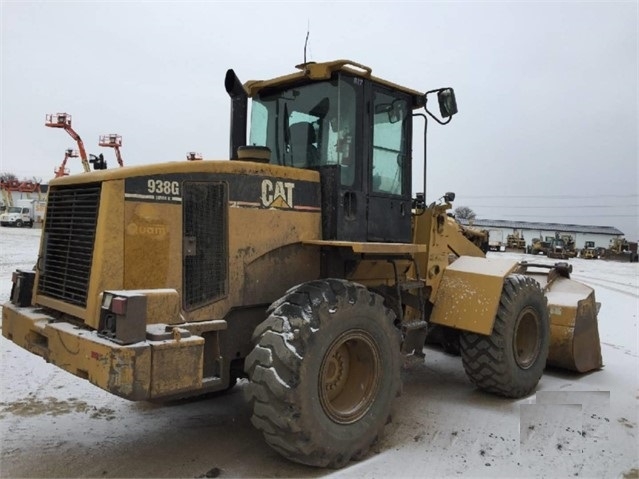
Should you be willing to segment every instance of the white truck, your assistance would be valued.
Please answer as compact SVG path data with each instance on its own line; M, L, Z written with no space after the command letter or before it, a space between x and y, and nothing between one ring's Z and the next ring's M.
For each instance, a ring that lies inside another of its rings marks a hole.
M35 200L27 199L16 200L14 205L9 207L4 213L0 215L0 226L32 227L35 221Z
M506 245L504 241L503 234L503 230L499 229L489 229L489 242L488 246L490 251L504 252Z

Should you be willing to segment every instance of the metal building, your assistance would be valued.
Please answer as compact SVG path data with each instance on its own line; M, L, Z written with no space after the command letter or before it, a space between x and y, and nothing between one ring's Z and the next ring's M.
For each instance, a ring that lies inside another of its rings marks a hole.
M491 242L501 242L505 244L508 235L517 233L525 239L527 245L531 244L533 238L555 237L556 234L570 234L574 239L577 248L583 248L586 241L595 241L595 247L607 248L610 244L611 239L621 237L625 234L615 227L607 226L596 226L555 223L530 222L502 220L476 219L470 222L464 219L457 219L462 225L469 225L478 228L488 230Z

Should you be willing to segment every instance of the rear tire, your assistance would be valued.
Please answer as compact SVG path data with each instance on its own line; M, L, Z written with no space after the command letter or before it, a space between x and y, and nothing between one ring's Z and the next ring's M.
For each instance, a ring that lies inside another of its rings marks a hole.
M245 370L249 378L247 392L253 411L252 422L263 434L267 443L288 459L307 465L338 468L347 464L349 460L363 457L382 432L390 418L392 402L400 390L400 333L393 325L394 313L384 306L384 299L361 285L338 279L312 281L295 287L270 307L268 318L256 328L253 339L257 346L246 358Z
M465 371L470 380L479 388L485 391L510 398L518 398L528 395L534 391L544 370L549 349L549 317L547 301L537 281L529 276L514 274L505 278L504 283L492 334L488 336L467 332L463 332L460 336L461 355Z

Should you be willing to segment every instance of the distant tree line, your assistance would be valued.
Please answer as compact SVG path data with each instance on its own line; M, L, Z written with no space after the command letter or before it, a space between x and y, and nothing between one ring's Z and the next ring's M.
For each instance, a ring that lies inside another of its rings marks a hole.
M456 208L455 208L454 212L455 218L469 220L473 220L477 217L476 216L475 212L469 207L465 206L460 206Z
M18 176L13 173L9 172L1 172L0 175L0 180L3 182L19 181ZM23 178L22 182L23 181L31 181L35 183L41 183L42 179L37 177L33 177L31 178Z
M0 174L0 180L3 182L7 182L19 180L15 174L8 172L3 172L1 173Z

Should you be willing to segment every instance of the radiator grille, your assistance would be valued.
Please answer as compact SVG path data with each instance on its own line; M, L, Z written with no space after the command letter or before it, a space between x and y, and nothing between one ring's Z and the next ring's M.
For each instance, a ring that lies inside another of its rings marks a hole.
M185 310L190 310L215 301L227 295L228 270L227 197L227 187L225 183L186 182L183 186L183 223L184 243L183 278L184 288L183 301Z
M97 183L51 188L48 194L45 228L43 232L43 247L39 265L40 271L38 289L40 294L86 308L88 287L94 248L94 243L99 205L101 184Z

